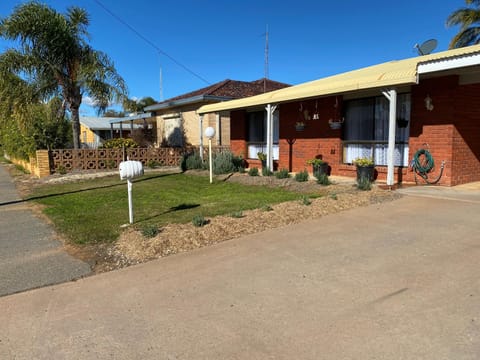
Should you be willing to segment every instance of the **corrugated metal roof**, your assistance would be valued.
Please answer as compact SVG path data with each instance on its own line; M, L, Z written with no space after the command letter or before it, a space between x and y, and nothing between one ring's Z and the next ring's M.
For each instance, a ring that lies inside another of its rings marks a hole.
M421 64L459 57L466 56L480 52L480 45L476 45L468 47L450 50L433 54L384 63L301 84L287 88L251 97L202 106L198 111L200 114L251 107L268 104L274 104L301 99L338 94L365 89L380 88L411 84L417 83L417 66Z
M92 130L111 130L111 125L110 121L116 119L112 117L80 117L80 123L88 128ZM116 122L113 126L113 130L120 129L120 125ZM123 129L127 130L130 129L130 125L123 124ZM134 124L134 128L140 128L141 126L137 124Z

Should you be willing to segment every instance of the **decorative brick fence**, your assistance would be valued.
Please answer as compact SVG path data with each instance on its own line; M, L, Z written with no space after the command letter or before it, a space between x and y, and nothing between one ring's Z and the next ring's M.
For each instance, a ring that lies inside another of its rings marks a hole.
M158 166L179 166L183 155L195 151L199 151L199 147L189 147L185 148L140 148L114 149L82 149L76 150L72 149L44 150L37 150L36 157L32 157L29 162L21 160L11 159L11 161L22 166L33 174L39 177L44 177L56 172L87 171L99 171L113 169L117 169L120 162L127 159L141 161L145 167L152 163ZM212 149L213 152L230 151L229 146L217 146ZM208 158L208 147L204 147L204 158Z

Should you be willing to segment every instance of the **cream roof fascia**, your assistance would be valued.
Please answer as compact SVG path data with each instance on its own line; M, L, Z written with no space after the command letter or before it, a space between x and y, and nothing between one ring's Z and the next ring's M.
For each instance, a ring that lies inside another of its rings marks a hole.
M201 114L252 107L261 105L274 104L301 99L338 94L357 90L388 87L418 83L418 65L438 61L443 61L447 59L469 55L480 52L480 45L476 45L468 47L450 50L428 55L421 56L397 61L392 61L332 76L263 94L245 98L212 104L202 106L197 112Z

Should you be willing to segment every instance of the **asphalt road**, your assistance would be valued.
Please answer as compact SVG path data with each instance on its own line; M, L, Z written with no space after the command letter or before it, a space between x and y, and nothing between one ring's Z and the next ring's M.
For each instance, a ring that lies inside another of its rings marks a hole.
M429 197L406 195L397 201L355 209L286 227L267 231L125 269L0 298L0 359L311 359L354 360L389 359L471 360L480 358L480 220L480 202Z
M30 289L77 279L92 272L89 265L67 254L64 250L60 241L56 240L53 229L42 220L35 216L30 204L22 202L8 173L4 167L0 164L0 296L6 295Z

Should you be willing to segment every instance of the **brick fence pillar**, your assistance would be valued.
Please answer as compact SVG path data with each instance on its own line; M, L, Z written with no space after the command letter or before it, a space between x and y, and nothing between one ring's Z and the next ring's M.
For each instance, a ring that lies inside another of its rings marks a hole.
M49 151L47 150L37 150L36 153L36 159L37 165L35 171L35 175L39 177L40 178L45 177L50 175L50 160Z

